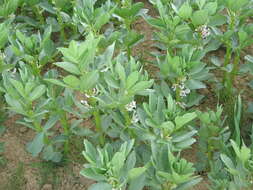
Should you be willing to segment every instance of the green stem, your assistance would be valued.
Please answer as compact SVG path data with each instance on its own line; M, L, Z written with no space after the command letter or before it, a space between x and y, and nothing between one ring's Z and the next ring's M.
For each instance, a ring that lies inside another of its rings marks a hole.
M231 79L233 82L238 72L240 59L240 53L238 52L236 52L236 56L235 56L233 65L233 69L231 73L232 77L231 75Z
M176 87L176 100L177 102L181 102L180 92L180 88L178 87Z
M64 42L66 39L64 28L64 23L62 17L60 13L60 9L57 8L57 18L60 25L60 32L61 38Z
M101 118L100 111L97 109L93 111L93 115L95 120L96 129L99 134L99 140L101 145L103 146L105 144L105 140L103 134L101 122Z
M127 50L127 52L128 60L130 60L131 54L131 49L128 45Z
M63 126L64 134L67 138L68 138L64 145L64 152L66 155L69 151L69 140L70 134L69 125L67 121L67 118L66 113L63 113L63 116L60 121L62 126Z
M38 132L42 132L43 130L43 129L39 123L40 122L34 121L33 124L35 128L36 131Z
M126 107L122 107L121 109L120 107L120 110L124 117L125 121L125 128L129 133L131 137L132 138L136 138L135 134L134 133L129 127L130 127L132 123L132 119L130 117L129 112L124 108Z
M129 115L129 113L125 108L121 108L121 111L125 119L126 123L125 122L127 129L131 124L131 119Z
M36 6L36 5L32 7L32 9L34 13L39 20L41 26L45 25L44 17L43 16L38 6Z
M34 125L37 132L39 133L43 132L43 128L42 127L39 123L40 122L34 121L33 124ZM48 145L50 142L50 141L46 133L44 135L44 140L43 138L44 144Z
M232 82L230 78L230 73L229 73L226 71L225 71L223 80L223 84L225 88L225 95L229 97L233 94L231 94L232 92L232 88L231 90L232 84ZM230 45L228 45L226 52L225 60L224 63L224 67L228 67L226 66L230 63L232 55L232 49Z
M211 164L213 160L213 153L209 142L206 143L208 143L207 148L208 153L207 151L208 162L208 166L207 171L210 171L211 168Z
M93 113L92 112L95 122L96 131L97 131L99 135L99 139L100 145L104 146L103 145L105 144L105 140L102 128L101 116L100 111L97 107L97 100L91 97L91 98L88 99L88 103L94 108Z

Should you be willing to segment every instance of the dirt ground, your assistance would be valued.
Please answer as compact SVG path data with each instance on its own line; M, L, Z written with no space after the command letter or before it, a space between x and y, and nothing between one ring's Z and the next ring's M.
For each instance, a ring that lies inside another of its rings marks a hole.
M12 116L10 119L6 120L4 124L7 128L6 132L0 138L0 142L5 142L5 151L3 155L7 161L5 165L0 168L0 190L85 190L93 182L82 177L79 173L82 168L82 163L76 162L68 163L65 167L60 166L56 167L31 156L30 154L26 152L25 147L26 143L30 141L34 135L33 131L15 123L19 116ZM149 52L157 50L151 46L153 45L152 34L155 30L148 25L143 19L139 19L135 24L134 28L141 33L145 35L145 40L138 45L134 50L134 54L138 55L142 54L145 66L148 67L151 74L156 72L156 68L150 66L149 62L153 60L154 58L147 54ZM216 98L213 91L210 88L202 91L207 97L201 105L201 109L205 111L207 107L216 107ZM251 93L245 85L250 79L247 77L242 77L237 80L236 85L241 89L246 89L243 93L248 95L245 98L249 99ZM186 159L193 162L198 162L195 156L197 149L195 145L194 147L184 152L183 155ZM206 176L202 176L202 182L195 186L192 190L208 190L207 186L208 181ZM145 3L145 7L149 9L149 15L155 16L157 14L153 7L145 0L138 0ZM251 53L253 53L252 49L250 49Z

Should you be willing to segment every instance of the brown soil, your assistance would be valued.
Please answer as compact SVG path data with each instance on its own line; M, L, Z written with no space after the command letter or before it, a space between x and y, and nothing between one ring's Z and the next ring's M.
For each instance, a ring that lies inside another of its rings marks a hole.
M87 188L91 183L91 181L86 179L79 174L83 166L77 162L71 163L64 167L57 167L52 169L44 170L44 174L42 169L48 166L42 161L36 158L33 158L30 154L26 152L25 147L26 143L30 141L34 137L34 133L31 129L27 130L23 128L23 126L18 125L15 123L18 118L17 116L13 116L4 123L4 126L7 127L7 130L1 138L0 136L0 141L5 143L5 151L3 155L7 161L6 165L0 168L0 190L83 190ZM23 173L19 174L17 177L20 182L16 182L11 179L20 165L24 166ZM9 183L17 183L16 185ZM45 178L43 182L43 177Z

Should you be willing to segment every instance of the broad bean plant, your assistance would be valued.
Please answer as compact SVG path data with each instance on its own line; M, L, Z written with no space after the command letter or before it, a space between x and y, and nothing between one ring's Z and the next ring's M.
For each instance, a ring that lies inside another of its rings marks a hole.
M246 94L236 88L236 83L241 78L252 74L253 58L247 48L253 44L253 28L252 19L253 0L150 0L146 2L129 0L4 0L0 1L0 85L1 111L5 112L11 117L17 114L16 127L25 126L34 132L32 140L26 144L26 149L32 156L58 164L73 160L73 145L80 138L84 145L80 153L85 159L81 175L94 181L87 190L190 190L204 179L208 178L208 188L212 190L249 190L253 188L253 131L250 127L253 109L250 99L250 93ZM140 59L134 49L146 40L145 31L138 32L134 24L138 21L153 28L152 46L144 51L155 58L151 60ZM6 160L2 156L4 143L0 142L0 163ZM187 153L195 156L196 161L190 163ZM152 7L154 15L146 8L147 2ZM248 80L245 88L253 86L252 81ZM10 126L0 127L0 134ZM246 104L249 105L246 113Z

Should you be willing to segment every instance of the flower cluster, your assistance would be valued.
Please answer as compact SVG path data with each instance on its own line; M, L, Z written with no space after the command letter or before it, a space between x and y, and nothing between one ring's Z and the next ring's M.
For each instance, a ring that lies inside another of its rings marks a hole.
M87 99L88 98L94 97L98 95L99 91L97 88L93 88L91 93L89 94L85 93L84 95Z
M178 89L180 90L180 95L181 97L185 97L192 91L188 88L186 88L184 83L186 79L183 79L183 81L182 79L178 85L177 83L172 85L172 90L175 91Z
M136 102L134 101L130 102L129 104L125 105L126 110L130 112L135 111L136 107Z
M126 110L130 112L133 112L132 119L132 124L137 123L139 120L139 118L137 114L136 107L136 103L137 102L133 101L131 102L125 106Z
M86 107L90 109L91 108L93 107L90 105L89 105L88 101L84 100L79 101L82 103L80 104L82 104Z
M198 31L201 35L202 39L206 39L211 33L210 28L206 25L201 25L203 26L199 26L196 30L197 33Z

